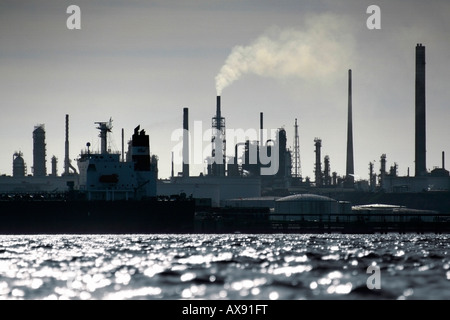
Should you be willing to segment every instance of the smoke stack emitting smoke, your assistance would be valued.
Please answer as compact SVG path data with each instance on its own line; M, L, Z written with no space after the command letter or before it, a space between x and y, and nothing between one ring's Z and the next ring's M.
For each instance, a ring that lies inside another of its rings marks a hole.
M215 79L217 95L221 95L224 88L228 86L246 74L255 74L261 76L283 79L287 77L297 77L305 79L325 79L342 67L347 69L352 44L352 40L348 37L348 33L342 30L343 22L331 15L323 15L307 19L303 30L271 28L267 33L262 35L247 46L235 46L223 65Z

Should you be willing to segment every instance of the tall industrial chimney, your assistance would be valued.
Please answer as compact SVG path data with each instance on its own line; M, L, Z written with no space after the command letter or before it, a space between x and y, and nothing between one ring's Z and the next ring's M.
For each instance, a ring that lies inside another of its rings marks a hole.
M262 148L264 144L263 131L263 112L260 112L260 145Z
M221 97L217 95L216 106L216 116L212 118L212 124L213 134L211 142L212 142L212 158L213 163L211 163L211 174L214 176L225 176L225 167L226 163L225 159L226 155L225 125L225 118L221 116Z
M65 116L65 149L64 168L64 174L69 174L69 165L70 163L69 156L69 116L67 113Z
M294 127L295 131L294 144L294 177L297 178L302 178L301 168L300 157L300 149L299 138L298 129L297 118L295 118L295 122Z
M125 161L124 154L124 128L122 128L121 133L121 161L123 162Z
M348 117L347 140L347 151L346 168L345 187L352 188L354 187L354 169L353 146L352 122L352 77L351 68L348 71Z
M425 47L421 44L417 44L416 49L416 62L415 85L415 176L421 176L427 174L426 165L426 126L425 81Z
M174 154L172 151L171 156L171 178L175 177L174 176Z
M386 167L386 154L382 154L380 160L380 176L379 182L380 188L384 190L385 189L385 185Z
M188 108L184 108L183 111L183 165L182 169L183 173L183 177L189 177L189 136L188 115Z
M216 129L220 130L221 128L221 123L220 118L221 120L221 98L222 97L218 96L216 98L216 116L217 120L218 120L216 125Z
M69 116L70 115L66 114L65 119L65 151L64 166L64 170L63 175L68 175L70 174L69 169L73 169L73 173L77 173L76 169L72 166L71 161L69 158Z
M316 155L315 166L315 183L316 187L318 187L322 186L322 179L321 160L321 139L317 138L316 137L314 141L315 143L315 151Z

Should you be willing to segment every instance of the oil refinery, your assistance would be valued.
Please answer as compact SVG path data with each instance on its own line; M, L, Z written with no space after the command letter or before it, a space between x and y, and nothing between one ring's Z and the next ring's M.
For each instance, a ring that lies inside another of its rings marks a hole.
M53 195L75 191L88 193L88 200L129 200L145 185L143 197L186 197L195 199L212 208L242 208L252 201L252 208L266 208L274 214L297 214L290 209L302 203L320 203L317 208L322 208L328 214L337 215L352 212L351 204L359 212L369 212L371 207L360 207L377 204L405 207L415 210L427 210L442 214L450 214L450 173L445 168L445 153L442 152L442 165L427 172L426 158L425 45L417 44L415 52L416 65L415 76L415 175L398 176L396 162L388 170L386 154L380 154L380 166L378 174L372 161L368 165L368 179L355 180L354 165L352 85L352 70L348 69L348 91L346 169L345 175L330 171L330 156L321 157L322 140L317 136L311 143L315 148L314 180L302 176L298 123L296 118L294 125L293 150L289 149L286 130L280 127L276 131L276 138L264 140L262 133L264 129L264 114L260 113L260 131L259 140L245 140L230 146L234 153L231 158L227 152L226 123L222 111L221 96L216 96L215 112L211 122L211 156L205 159L207 164L206 173L195 176L190 175L189 156L189 108L183 108L183 158L182 171L175 174L173 159L171 177L167 179L158 179L158 156L150 153L146 133L137 126L125 152L123 130L121 152L109 152L106 147L108 134L112 131L112 122L97 122L103 149L99 155L93 155L89 148L79 156L77 170L69 158L69 114L65 118L65 145L64 172L59 175L57 171L58 160L54 155L51 159L51 171L47 174L46 159L45 125L41 124L35 126L33 133L33 164L29 175L23 152L18 151L13 154L13 176L0 175L0 192L4 198L19 194ZM94 174L105 161L104 156L109 159L102 170ZM206 216L212 212L205 210L202 217ZM267 173L274 166L276 171Z

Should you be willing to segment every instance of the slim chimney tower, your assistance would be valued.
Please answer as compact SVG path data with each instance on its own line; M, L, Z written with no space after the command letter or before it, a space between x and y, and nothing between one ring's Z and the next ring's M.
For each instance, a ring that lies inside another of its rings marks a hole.
M188 109L186 106L183 110L183 169L183 177L189 177L189 136L188 115Z
M347 140L347 153L346 168L345 187L352 188L354 187L354 167L353 148L353 144L352 121L352 73L350 68L348 71L348 117Z
M171 156L171 178L175 177L174 176L174 154L172 151Z
M264 145L263 132L263 112L260 112L260 146L262 147Z
M316 160L315 163L315 183L316 187L318 187L322 186L322 180L321 161L321 144L322 140L318 138L316 138L314 139L315 145Z
M226 151L225 128L225 118L221 114L221 97L217 95L216 106L216 116L212 118L212 124L213 134L211 142L212 142L212 153L211 174L214 176L225 176L225 161Z
M370 191L374 191L375 187L376 180L375 182L374 180L374 171L373 166L374 168L373 162L369 162L369 183Z
M380 188L384 190L385 189L385 185L386 167L386 154L382 154L380 160L380 171L379 182Z
M75 174L77 173L77 170L72 166L71 161L69 158L69 116L70 115L66 114L65 119L65 150L64 167L64 171L62 175L68 175L70 174L69 169L72 169Z
M294 168L293 166L294 172L294 177L297 178L301 178L302 176L301 170L300 155L300 150L299 139L298 128L297 119L296 117L294 127L295 131L294 144Z
M417 44L416 49L416 62L415 85L415 176L421 176L427 174L426 165L426 120L425 87L425 47L421 44Z
M121 134L121 156L122 160L120 161L124 162L125 161L124 156L124 130L122 127Z
M69 174L69 167L70 163L69 156L69 116L67 113L65 116L65 149L64 168L64 173L65 175Z

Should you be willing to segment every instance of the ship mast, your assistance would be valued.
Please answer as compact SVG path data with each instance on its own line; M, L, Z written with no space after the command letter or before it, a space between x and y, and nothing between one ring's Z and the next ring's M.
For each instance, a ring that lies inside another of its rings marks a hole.
M107 122L95 122L95 124L98 124L97 130L98 128L100 131L99 137L101 138L101 154L105 154L108 153L107 146L107 133L112 131L112 118L109 118L111 119Z

